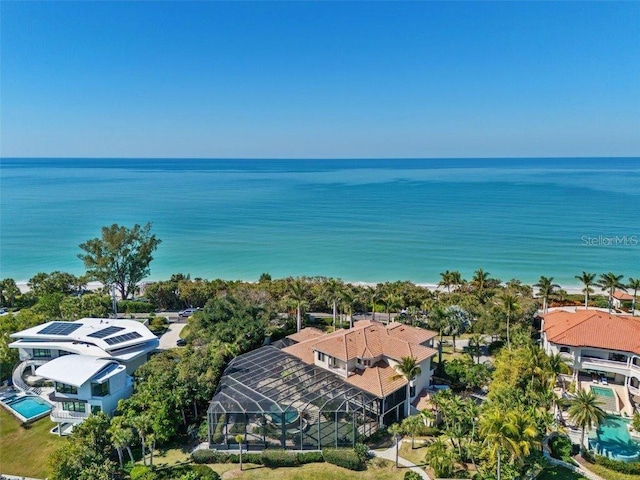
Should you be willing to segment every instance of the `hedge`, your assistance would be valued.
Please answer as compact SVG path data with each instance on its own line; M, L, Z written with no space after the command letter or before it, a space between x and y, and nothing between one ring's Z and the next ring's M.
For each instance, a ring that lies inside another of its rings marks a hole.
M323 456L325 461L332 464L345 468L356 471L364 470L366 466L365 462L363 462L359 455L352 449L335 449L325 448L323 451Z
M271 468L300 466L299 465L297 454L281 450L266 450L262 452L261 461L264 466Z
M634 475L640 475L640 463L635 462L633 463L628 463L620 461L613 460L607 457L599 455L595 455L595 463L602 466L606 468L620 473Z
M117 308L119 312L130 313L151 313L155 311L155 307L151 303L147 302L140 301L126 300L122 300L117 302Z

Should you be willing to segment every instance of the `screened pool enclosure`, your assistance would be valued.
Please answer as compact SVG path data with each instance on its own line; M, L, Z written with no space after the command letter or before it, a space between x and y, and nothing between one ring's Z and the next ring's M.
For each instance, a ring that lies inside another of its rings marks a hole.
M365 439L377 431L380 419L380 400L373 395L345 383L343 378L327 370L308 364L272 346L265 346L232 360L225 371L208 410L209 439L210 447L216 449L237 448L236 435L243 434L245 447L258 450L268 447L294 449L320 449L324 447L351 446Z

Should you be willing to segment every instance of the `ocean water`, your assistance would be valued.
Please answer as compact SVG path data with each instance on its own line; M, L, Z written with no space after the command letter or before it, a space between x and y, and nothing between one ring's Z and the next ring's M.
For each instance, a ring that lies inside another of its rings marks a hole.
M166 279L173 273L189 273L193 277L256 280L263 271L274 276L322 275L363 282L410 280L417 283L437 283L443 270L459 270L468 279L479 266L504 281L514 278L533 284L543 274L566 286L578 284L574 277L584 271L599 273L611 271L636 278L640 275L640 158L556 159L294 160L89 159L5 159L0 159L0 276L25 281L38 272L62 271L83 274L79 244L100 234L100 227L114 223L130 226L150 222L162 242L151 265L150 279Z

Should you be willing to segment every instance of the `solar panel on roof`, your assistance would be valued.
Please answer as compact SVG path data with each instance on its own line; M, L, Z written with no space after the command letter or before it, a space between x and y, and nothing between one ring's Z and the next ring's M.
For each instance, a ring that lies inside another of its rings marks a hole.
M111 326L109 327L108 327L88 335L88 337L96 338L100 338L101 339L111 335L124 329L123 327L119 327Z
M36 333L46 335L68 335L82 326L82 325L77 323L63 322L53 322L46 327Z
M128 333L109 338L106 338L105 341L108 345L112 345L124 342L130 340L143 337L138 333L136 332L132 332Z

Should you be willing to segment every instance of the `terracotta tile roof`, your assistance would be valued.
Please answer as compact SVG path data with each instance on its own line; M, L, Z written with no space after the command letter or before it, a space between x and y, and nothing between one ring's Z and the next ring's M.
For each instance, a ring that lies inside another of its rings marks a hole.
M360 370L355 370L345 381L352 385L375 395L381 398L386 396L405 386L408 382L402 377L393 379L399 373L385 361L379 361L374 366Z
M393 322L386 327L390 334L402 340L408 341L412 343L421 344L436 337L437 336L437 332L402 324L397 322Z
M300 342L319 337L324 335L323 331L313 327L307 327L298 332L286 337L292 340L299 343Z
M580 310L576 312L557 311L543 315L544 321L543 330L546 334L547 340L555 344L579 347L591 347L635 353L640 355L640 318L628 316L615 316L604 312L592 310Z
M338 330L332 333L319 336L313 336L295 345L285 348L286 352L294 355L308 363L314 363L314 355L312 351L316 350L344 361L355 358L374 358L380 356L384 356L398 361L407 356L415 357L420 362L435 355L437 351L431 348L419 345L417 341L408 339L416 337L418 341L435 336L435 332L427 331L421 332L422 329L396 324L385 325L379 322L361 321L355 324L353 329L347 330ZM295 335L302 334L305 329Z
M625 292L618 290L616 290L613 295L613 299L614 298L621 301L631 301L633 300L633 296Z

